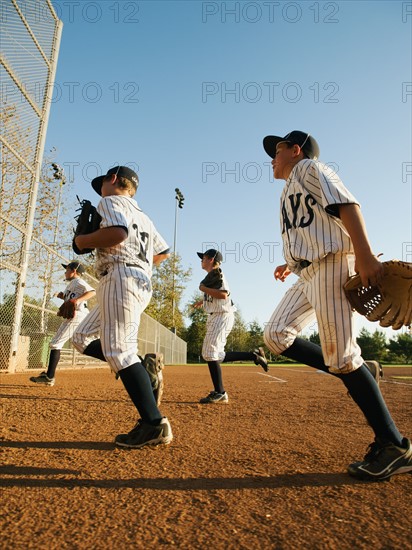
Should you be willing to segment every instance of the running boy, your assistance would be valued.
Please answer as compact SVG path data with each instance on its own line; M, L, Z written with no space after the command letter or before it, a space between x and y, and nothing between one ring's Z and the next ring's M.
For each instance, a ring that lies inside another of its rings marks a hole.
M245 361L252 361L267 371L268 365L263 348L259 348L253 352L224 352L227 338L233 328L235 308L231 299L229 286L223 272L221 272L221 288L210 288L204 284L205 280L200 283L199 289L203 294L203 300L194 303L192 307L203 308L208 315L206 325L206 334L203 342L202 351L203 360L207 361L214 389L205 397L199 400L201 404L228 403L228 394L224 388L220 363L224 362ZM199 252L197 254L201 260L201 266L208 274L214 270L220 270L220 265L223 259L222 253L215 249L210 249L203 253Z
M38 376L29 377L31 382L48 386L54 386L55 382L55 374L58 363L60 359L61 350L66 342L72 337L75 330L81 322L88 314L87 301L95 295L95 290L80 276L85 272L85 268L77 261L73 261L66 265L62 264L65 269L65 278L69 283L64 292L59 292L56 297L65 301L72 301L75 305L75 316L71 319L65 319L61 324L50 344L50 351L49 362L47 371L43 372Z
M319 147L315 139L307 132L293 131L284 137L268 136L263 139L264 150L272 159L274 178L286 180L281 197L281 227L285 264L278 266L274 273L275 279L283 281L293 272L299 277L297 282L288 290L273 314L265 329L264 336L266 344L271 351L333 374L341 379L353 399L365 416L376 437L363 460L349 464L348 471L350 475L363 479L382 480L396 474L412 471L412 449L410 441L401 435L392 419L375 379L366 365L356 341L353 314L342 287L350 275L359 272L364 286L377 284L382 276L382 265L372 251L358 202L335 173L316 160L319 155ZM298 332L315 320L318 324L321 347L296 336Z
M102 197L97 208L102 220L98 230L90 234L76 236L75 243L79 249L96 248L96 271L101 274L97 294L98 305L77 329L73 338L73 345L82 353L107 361L113 372L119 375L140 416L136 426L128 433L118 435L115 439L116 446L132 448L140 448L147 445L169 444L174 439L168 419L161 414L157 406L149 376L139 359L137 345L139 324L142 313L149 303L152 293L151 282L152 266L160 263L169 256L169 248L148 216L143 213L133 198L138 188L138 175L128 167L119 166L109 169L107 173L92 180L92 187Z

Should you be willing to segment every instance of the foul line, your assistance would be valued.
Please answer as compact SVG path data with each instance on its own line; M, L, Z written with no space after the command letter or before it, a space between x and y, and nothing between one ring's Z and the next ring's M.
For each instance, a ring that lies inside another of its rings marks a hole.
M258 372L257 374L261 376L264 376L270 378L275 381L283 383L287 383L287 380L284 380L273 376L269 374Z
M266 373L261 372L257 372L258 375L266 377L270 379L272 379L268 381L271 382L287 383L287 380L282 379ZM399 382L395 380L386 379L384 378L385 379L380 379L380 384L384 383L385 384L395 384L410 387L412 386L412 384L407 382ZM313 372L313 374L322 374L327 375L329 374L321 370L317 370L315 371L298 371L301 372ZM295 371L296 373L296 369L292 369ZM288 370L293 370L291 369L285 369Z

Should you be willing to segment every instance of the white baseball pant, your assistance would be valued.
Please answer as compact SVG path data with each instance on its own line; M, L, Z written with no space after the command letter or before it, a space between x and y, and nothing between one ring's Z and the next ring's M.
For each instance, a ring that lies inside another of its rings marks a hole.
M292 345L297 335L312 322L317 321L319 334L324 361L331 373L339 374L351 372L360 367L364 362L361 356L361 351L356 341L353 312L343 290L343 285L354 272L354 263L355 259L353 255L330 254L319 262L315 262L303 269L297 282L288 290L272 315L264 331L264 340L268 348L274 353L279 355Z
M100 337L103 353L113 372L117 373L120 370L140 361L138 354L138 332L141 315L148 304L152 295L150 281L144 277L125 275L125 267L116 264L100 281L97 290L97 298L98 304L79 326L74 335L72 341L75 348L82 353L91 342Z
M208 314L206 325L206 334L203 342L202 351L202 356L205 361L222 361L225 356L225 347L228 335L229 335L233 327L234 321L234 312L219 312L217 313Z
M77 328L89 313L89 310L83 307L81 310L76 310L74 319L66 319L62 322L53 338L51 340L49 345L50 349L61 350L66 342L71 338L72 338L74 333Z

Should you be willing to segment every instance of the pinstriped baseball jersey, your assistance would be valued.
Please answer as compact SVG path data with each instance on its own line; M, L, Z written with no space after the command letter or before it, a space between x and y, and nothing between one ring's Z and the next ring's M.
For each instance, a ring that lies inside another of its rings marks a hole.
M138 333L141 315L149 303L152 293L150 281L152 273L153 256L168 251L168 245L158 232L149 217L141 211L135 200L125 195L110 195L101 199L97 209L102 218L100 228L121 227L126 229L128 235L124 241L114 247L96 249L96 268L101 276L97 292L98 305L79 326L73 337L73 344L81 353L94 340L100 336L103 353L112 370L116 372L140 361L138 354Z
M78 298L84 294L89 291L94 291L94 288L91 286L84 280L80 277L76 277L70 281L63 293L64 301L69 301L67 300ZM87 309L87 302L82 302L77 304L76 305L76 310L80 310Z
M230 296L230 291L228 283L223 273L222 274L223 283L220 289L227 292L226 298L222 299L213 298L213 297L205 293L203 299L203 306L204 310L208 313L214 313L233 312L237 310L233 305Z
M164 252L168 249L168 245L157 231L149 217L141 211L134 199L123 195L113 195L102 198L98 205L97 210L102 218L100 228L117 227L124 227L128 233L126 240L115 246L108 248L98 248L96 252L97 259L96 264L97 271L101 273L106 271L115 264L131 264L141 270L150 280L152 273L153 256Z
M281 227L284 257L289 268L296 273L300 272L300 260L306 260L312 262L319 260L331 253L353 254L353 245L345 227L338 217L338 204L359 204L355 198L346 188L338 176L330 169L320 162L309 159L305 159L296 164L285 184L281 197Z

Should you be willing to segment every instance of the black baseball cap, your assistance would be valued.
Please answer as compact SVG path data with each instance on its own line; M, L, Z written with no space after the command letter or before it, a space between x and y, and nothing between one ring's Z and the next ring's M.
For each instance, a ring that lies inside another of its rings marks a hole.
M201 252L197 252L198 257L202 259L203 259L203 256L208 256L206 257L213 258L216 262L220 263L223 261L223 257L221 253L218 250L214 249L209 249L203 253Z
M298 145L309 159L318 159L320 152L319 146L315 139L309 134L305 132L295 130L283 137L273 136L266 136L263 140L263 146L266 152L271 158L275 158L277 145L283 142L287 142Z
M103 181L106 177L114 174L120 177L124 177L128 179L135 185L135 189L137 190L139 184L139 180L137 174L133 170L128 167L124 166L116 166L109 169L106 175L96 177L92 180L91 184L94 190L101 196L101 190Z
M68 264L61 264L63 268L67 269L68 268L72 269L70 270L75 270L80 274L84 273L85 272L85 268L78 262L77 261L73 261Z

